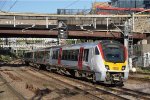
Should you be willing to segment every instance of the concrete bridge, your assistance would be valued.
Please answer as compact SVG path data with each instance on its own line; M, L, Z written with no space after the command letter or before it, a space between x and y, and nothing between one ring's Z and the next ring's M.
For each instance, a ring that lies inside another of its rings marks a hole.
M11 13L1 12L0 15L0 37L39 37L56 38L58 33L57 32L58 22L62 21L67 25L69 33L69 38L89 38L93 39L98 38L96 39L103 38L116 38L120 39L123 38L122 35L121 31L123 31L124 25L126 21L130 20L133 31L132 30L133 36L133 38L138 39L142 39L148 36L150 32L150 15L134 15L134 17L130 15L69 15L41 14L21 13Z

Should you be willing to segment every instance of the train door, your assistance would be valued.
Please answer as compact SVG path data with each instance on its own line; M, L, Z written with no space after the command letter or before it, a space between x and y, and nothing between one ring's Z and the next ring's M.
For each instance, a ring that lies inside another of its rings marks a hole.
M84 48L82 46L79 51L78 60L78 69L81 70L82 70L82 69L83 63L82 65L83 59L83 54Z
M62 48L60 48L58 58L58 64L62 64L61 63L62 52Z

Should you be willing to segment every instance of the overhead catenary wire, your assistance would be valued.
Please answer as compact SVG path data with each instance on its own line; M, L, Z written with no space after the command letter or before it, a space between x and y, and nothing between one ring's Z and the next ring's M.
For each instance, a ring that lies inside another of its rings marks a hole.
M63 8L65 9L71 6L80 1L81 0L77 0L75 1L74 1L70 4Z
M18 1L19 0L16 0L12 5L11 7L10 5L10 7L7 12L8 12L15 6Z

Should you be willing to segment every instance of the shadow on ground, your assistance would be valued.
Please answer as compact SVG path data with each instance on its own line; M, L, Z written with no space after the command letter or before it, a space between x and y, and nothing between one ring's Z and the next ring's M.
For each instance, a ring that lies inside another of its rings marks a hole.
M43 96L47 95L47 94L51 93L51 90L50 90L48 88L41 90L37 90L35 94L31 99L32 100L41 100Z
M26 65L24 64L12 64L4 63L0 63L0 67L22 67Z

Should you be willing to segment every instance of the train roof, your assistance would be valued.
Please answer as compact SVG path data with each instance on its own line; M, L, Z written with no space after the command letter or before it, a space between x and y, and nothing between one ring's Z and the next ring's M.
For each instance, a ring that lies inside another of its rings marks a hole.
M110 43L119 44L121 45L121 43L117 41L111 40L100 40L102 41L89 42L77 44L69 45L62 46L62 48L67 49L68 48L72 49L70 48L77 48L82 47L87 48L91 48L97 45L98 45L98 43L106 44Z
M63 45L58 46L54 46L46 48L35 49L30 51L25 52L28 53L29 52L40 51L47 50L52 48L56 48L57 50L57 48L70 49L79 49L80 47L89 48L95 47L95 46L99 44L97 43L105 44L112 43L116 44L120 44L121 46L121 43L117 41L111 40L99 40L101 41L90 42L75 44L69 45L65 45L61 46Z

